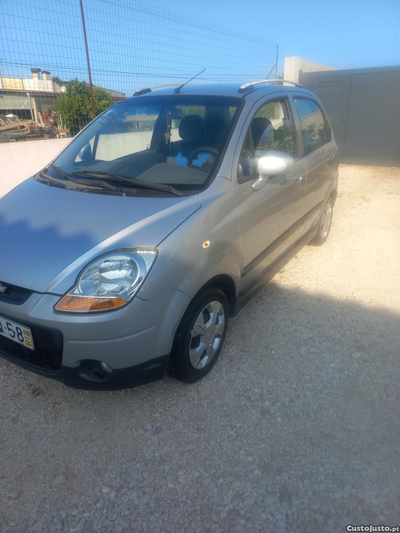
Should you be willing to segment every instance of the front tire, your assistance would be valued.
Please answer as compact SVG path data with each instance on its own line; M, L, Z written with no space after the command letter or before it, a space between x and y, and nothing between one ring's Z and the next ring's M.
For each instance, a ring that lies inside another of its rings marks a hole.
M211 287L197 294L189 305L182 319L177 331L173 345L169 369L171 374L184 382L193 383L200 380L210 372L221 352L225 339L228 327L229 313L229 305L225 293L216 287Z
M310 242L311 245L316 246L322 246L326 241L330 232L332 222L333 214L333 198L329 197L325 204L319 221L317 234L315 236Z

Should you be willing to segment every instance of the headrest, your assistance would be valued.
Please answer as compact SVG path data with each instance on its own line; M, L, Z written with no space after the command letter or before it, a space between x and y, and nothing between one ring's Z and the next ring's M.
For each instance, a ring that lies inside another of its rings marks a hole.
M205 130L204 121L201 116L195 115L188 115L183 117L180 123L179 128L179 134L182 140L189 142L192 142L202 140L204 137Z
M267 128L273 126L268 118L261 117L257 117L252 120L251 128L253 139L254 148L256 148L261 139L261 138L263 134Z

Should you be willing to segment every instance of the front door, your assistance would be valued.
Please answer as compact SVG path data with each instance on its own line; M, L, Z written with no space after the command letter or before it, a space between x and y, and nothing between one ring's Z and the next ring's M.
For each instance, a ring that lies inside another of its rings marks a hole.
M300 237L302 231L301 224L304 211L304 203L306 172L305 162L297 157L297 149L291 109L287 98L277 98L255 106L247 119L247 126L239 143L240 153L237 163L237 178L234 182L234 190L241 232L242 272L241 292L253 284L284 251ZM257 178L257 163L259 158L272 150L284 152L294 157L294 166L289 170L269 178L261 189L254 191L252 185Z

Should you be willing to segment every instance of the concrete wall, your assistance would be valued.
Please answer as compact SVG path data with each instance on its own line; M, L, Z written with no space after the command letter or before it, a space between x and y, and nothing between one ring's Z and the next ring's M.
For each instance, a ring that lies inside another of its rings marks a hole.
M99 137L96 153L96 159L108 161L131 154L135 152L149 149L154 131L145 131L137 132L133 131L133 132L120 133L108 135L107 134L101 135ZM171 138L172 142L181 140L177 128L171 128Z
M153 133L152 131L146 131L142 132L134 132L120 133L108 135L100 135L99 138L96 153L96 159L108 161L131 154L134 151L139 151L148 149L150 145Z
M299 75L300 71L307 72L316 72L323 71L336 70L332 67L326 66L320 64L307 61L297 56L293 56L291 57L285 57L284 74L284 79L298 83L299 81Z
M40 170L56 156L72 139L66 138L62 139L55 139L7 143L0 143L0 198L6 194L20 183ZM109 160L121 157L134 151L145 150L150 146L153 131L144 131L110 135L101 135L97 149L97 156L102 159ZM180 140L177 128L172 128L172 141Z
M48 163L70 142L70 138L55 139L8 143L4 143L0 144L0 198L23 181L28 178L41 169Z

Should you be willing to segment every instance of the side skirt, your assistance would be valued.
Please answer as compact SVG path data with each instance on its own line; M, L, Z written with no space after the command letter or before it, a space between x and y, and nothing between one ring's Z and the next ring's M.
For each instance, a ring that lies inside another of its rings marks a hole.
M256 282L238 295L236 303L235 315L241 311L257 293L261 289L298 253L302 248L310 242L317 233L318 225L315 225L303 236L291 246L259 275L260 276Z

